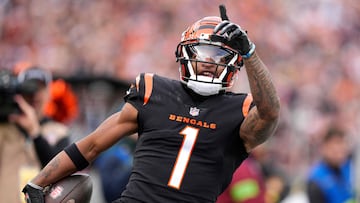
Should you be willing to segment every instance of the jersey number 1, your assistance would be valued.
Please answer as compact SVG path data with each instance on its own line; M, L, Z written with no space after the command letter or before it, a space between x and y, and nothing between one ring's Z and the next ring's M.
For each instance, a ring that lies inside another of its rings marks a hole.
M178 189L179 189L186 170L187 166L189 162L192 151L198 136L199 130L198 128L190 127L191 126L186 126L182 131L181 129L180 134L184 136L183 142L178 154L173 170L168 183L168 186Z

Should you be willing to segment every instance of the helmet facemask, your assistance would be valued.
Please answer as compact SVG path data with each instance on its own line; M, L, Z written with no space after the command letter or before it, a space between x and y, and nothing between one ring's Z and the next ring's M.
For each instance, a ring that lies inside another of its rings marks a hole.
M180 63L179 72L180 70L180 80L195 92L201 95L206 96L217 94L232 86L234 77L242 65L242 59L238 52L227 46L223 43L219 41L212 41L213 36L221 37L222 36L213 35L212 32L213 28L221 21L215 17L207 17L197 22L191 27L186 30L183 34L182 40L177 47L176 55L177 59ZM214 73L199 73L198 68L200 63L208 65L216 66ZM207 27L206 29L200 29L202 25L204 27L204 22ZM210 24L212 29L208 29Z

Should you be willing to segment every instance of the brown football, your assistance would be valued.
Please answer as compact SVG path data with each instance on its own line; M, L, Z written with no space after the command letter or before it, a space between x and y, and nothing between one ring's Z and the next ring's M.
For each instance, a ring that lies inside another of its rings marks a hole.
M51 186L49 190L45 196L45 203L89 203L91 198L92 192L92 181L89 175L84 173L76 173L62 179Z

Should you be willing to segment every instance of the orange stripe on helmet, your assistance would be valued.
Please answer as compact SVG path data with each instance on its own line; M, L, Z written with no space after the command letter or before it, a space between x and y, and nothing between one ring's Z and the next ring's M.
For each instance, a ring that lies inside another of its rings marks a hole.
M248 114L250 109L250 106L253 100L253 98L251 94L248 94L243 103L242 111L245 118Z
M146 105L148 102L152 93L153 87L153 74L150 74L148 73L144 75L145 84L145 88L144 101L143 105Z

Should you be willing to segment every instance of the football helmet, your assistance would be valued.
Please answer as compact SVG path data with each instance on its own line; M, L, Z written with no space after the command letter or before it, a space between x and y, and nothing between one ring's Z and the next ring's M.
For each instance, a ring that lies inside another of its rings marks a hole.
M243 64L242 56L235 50L223 43L226 39L226 36L223 36L213 33L214 28L222 21L221 18L214 16L208 16L210 17L205 17L199 20L185 30L182 34L181 41L178 45L175 53L177 61L179 63L180 81L195 92L201 95L206 96L217 94L222 91L224 91L232 86L234 77ZM223 70L219 75L215 74L211 76L202 75L198 75L198 64L199 62L207 64L211 64L216 66L216 72Z

